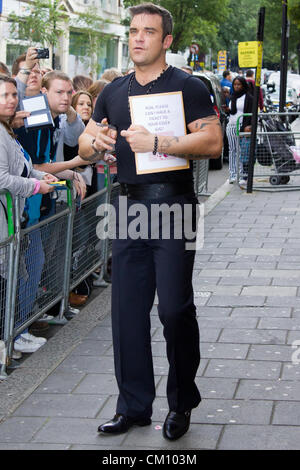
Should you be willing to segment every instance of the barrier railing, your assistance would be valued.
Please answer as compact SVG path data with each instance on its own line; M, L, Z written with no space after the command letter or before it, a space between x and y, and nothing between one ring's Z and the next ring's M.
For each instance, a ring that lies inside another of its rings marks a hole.
M107 273L108 261L111 255L112 239L103 232L111 229L100 223L105 213L98 208L113 205L120 192L120 184L111 182L108 166L106 167L107 183L104 189L86 198L80 203L74 198L72 184L68 181L67 202L60 206L57 213L34 225L21 230L20 205L19 197L15 198L13 211L12 200L9 194L7 205L9 216L8 226L9 236L0 243L0 291L1 295L0 340L4 340L6 359L1 366L1 380L7 376L6 369L11 363L14 339L52 307L60 302L59 314L55 319L55 323L62 324L67 322L65 316L69 306L68 299L70 291L72 290L98 268L102 268L100 274L94 283L97 287L102 285L103 275ZM194 162L195 191L198 196L207 186L208 161ZM113 221L108 217L109 222Z
M16 196L14 204L14 220L9 221L10 236L0 243L0 269L6 273L6 278L1 274L0 282L1 304L0 340L5 342L5 359L1 365L1 379L6 378L6 369L11 363L14 339L58 302L61 302L58 316L54 322L63 324L67 322L64 316L69 306L68 302L69 292L98 267L104 265L107 241L102 241L96 231L96 226L99 220L96 215L99 205L108 202L109 192L106 188L83 200L79 207L74 199L72 185L68 181L67 203L54 215L36 224L21 230L20 209L20 199ZM8 206L9 213L12 218L12 202Z
M0 378L6 378L7 374L6 371L8 352L8 348L11 341L10 333L12 320L12 311L11 306L13 285L14 247L15 242L14 231L13 208L13 203L11 194L6 190L0 190L1 203L0 208L4 215L3 220L3 227L5 224L5 217L7 220L7 237L0 242L0 340L2 344L0 364Z
M195 161L191 161L193 165L194 187L196 196L200 196L202 193L207 192L208 179L209 161L210 160L193 160Z
M257 135L255 153L255 159L253 171L253 189L268 190L288 190L299 189L300 185L300 113L290 113L292 112L278 113L273 112L271 113L259 113L258 118ZM238 118L237 129L238 146L239 150L239 161L237 162L238 176L238 180L247 179L248 169L248 161L250 149L250 134L239 132L239 123L242 117L250 114L244 114Z

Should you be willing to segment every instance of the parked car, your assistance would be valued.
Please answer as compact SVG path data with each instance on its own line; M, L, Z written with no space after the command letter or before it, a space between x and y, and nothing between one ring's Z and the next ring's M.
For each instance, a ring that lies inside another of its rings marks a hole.
M300 97L300 75L296 74L288 73L287 76L287 87L296 89L298 100ZM280 82L280 72L275 72L271 73L268 79L268 83L269 85L274 83L276 88L279 88Z
M223 138L224 139L227 117L222 107L223 104L225 104L221 88L220 83L216 75L211 72L205 71L207 72L194 72L192 76L198 77L207 87L209 91L215 112L220 120L221 126L222 126ZM224 152L224 146L221 156L217 159L211 159L209 162L209 168L217 170L218 169L222 169L223 164Z
M264 96L265 105L267 109L277 111L279 110L280 94L280 89L279 85L275 86L273 81L273 83L266 86L265 85L263 90ZM285 106L288 111L298 112L300 108L300 100L298 96L297 92L295 88L287 87L286 90L286 101Z

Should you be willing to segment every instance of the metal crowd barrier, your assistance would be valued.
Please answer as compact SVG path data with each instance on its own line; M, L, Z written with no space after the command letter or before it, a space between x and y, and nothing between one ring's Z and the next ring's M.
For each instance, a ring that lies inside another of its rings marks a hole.
M72 184L68 181L67 202L57 208L57 213L32 226L21 230L20 199L16 196L13 207L11 195L6 191L1 189L0 194L7 196L7 210L9 215L8 228L9 237L0 243L0 290L1 298L0 341L4 341L4 354L6 358L2 360L0 379L6 379L6 367L11 365L14 339L52 307L60 302L59 314L55 319L55 323L62 324L67 322L66 315L69 305L68 300L70 291L100 267L100 274L93 283L97 286L106 286L102 279L108 272L108 262L111 255L112 239L109 235L113 220L108 216L108 228L98 223L105 218L105 211L99 211L99 207L106 208L109 204L113 205L120 192L120 184L111 182L108 165L106 171L106 188L88 197L79 203L74 196ZM196 196L200 194L207 186L208 161L194 161L193 164Z
M294 190L299 189L300 185L300 113L290 113L292 112L278 113L273 112L271 113L259 113L258 117L254 167L253 172L253 189L270 191L279 190ZM248 176L248 157L250 150L250 139L249 134L239 132L239 122L242 116L238 119L237 130L239 162L237 162L238 176L238 180Z
M16 197L14 203L14 221L12 217L12 202L8 203L8 211L11 218L9 222L9 237L0 243L0 291L1 295L0 340L4 341L5 349L4 353L5 359L1 364L1 380L7 377L6 368L12 363L13 339L36 321L53 306L60 302L60 310L55 322L63 324L67 322L64 315L69 309L68 299L70 291L93 272L99 266L104 265L107 241L99 239L99 230L96 234L96 227L99 221L97 214L97 208L102 204L108 202L109 193L107 187L83 200L79 207L73 195L72 185L68 181L67 203L54 215L32 226L22 229L19 215L20 198ZM6 278L1 274L6 272Z
M5 196L6 202L6 209L8 237L0 242L0 339L1 345L0 372L0 379L6 378L7 352L11 340L10 333L12 320L11 309L13 282L14 250L15 241L14 232L13 209L13 202L11 194L5 189L0 191L0 196ZM6 211L2 205L4 202L2 197L0 211Z
M193 163L193 165L194 187L196 196L200 196L202 193L206 193L207 192L208 180L209 160L195 160L191 162Z
M108 203L109 192L106 188L83 200L80 207L75 208L72 244L71 266L70 287L71 291L81 282L98 268L104 266L105 260L105 250L106 244L98 236L98 231L97 227L103 218L102 216L98 216L97 211L100 206ZM101 285L104 272L102 269L98 278L95 285Z

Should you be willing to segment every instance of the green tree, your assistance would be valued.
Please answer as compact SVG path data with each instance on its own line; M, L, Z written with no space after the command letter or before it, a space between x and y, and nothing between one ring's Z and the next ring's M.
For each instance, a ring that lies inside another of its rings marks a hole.
M58 2L50 0L33 0L26 8L24 16L19 16L12 12L8 17L8 20L11 24L11 31L14 37L21 39L25 39L29 41L30 45L35 45L38 43L55 46L57 44L59 36L63 34L63 30L59 27L60 22L66 20L63 11L58 8Z
M228 7L228 17L223 23L218 34L218 50L227 50L230 59L232 63L231 68L238 68L237 56L238 46L238 42L256 40L257 18L257 13L259 9L259 0L253 0L250 2L247 0L230 0Z
M282 12L282 2L278 2L278 0L261 0L261 4L266 7L265 30L264 53L264 60L266 64L274 64L280 65L281 47L281 34ZM289 49L289 67L293 68L297 68L297 47L300 47L299 41L300 31L300 0L288 0L288 14L290 22L289 39L288 43Z
M98 58L101 52L101 49L103 45L109 38L114 37L110 34L104 33L102 32L106 24L110 23L110 20L105 20L98 15L95 7L90 8L88 13L81 13L73 20L72 24L73 30L78 32L78 34L74 36L74 46L79 52L81 61L88 67L90 67L93 76L100 74L100 66L98 63Z
M201 49L204 53L210 48L212 44L216 43L217 31L220 25L227 18L227 5L230 0L212 0L208 1L200 0L156 0L155 3L164 7L170 11L173 17L174 23L174 28L173 35L174 39L171 48L172 52L184 51L195 39L199 44ZM123 0L124 6L127 7L141 3L139 0Z

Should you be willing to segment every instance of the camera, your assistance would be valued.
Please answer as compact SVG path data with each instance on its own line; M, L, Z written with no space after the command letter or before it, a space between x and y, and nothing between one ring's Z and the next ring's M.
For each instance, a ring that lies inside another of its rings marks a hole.
M38 59L44 59L49 58L49 49L47 48L42 48L40 49L36 49L38 55L37 56Z

